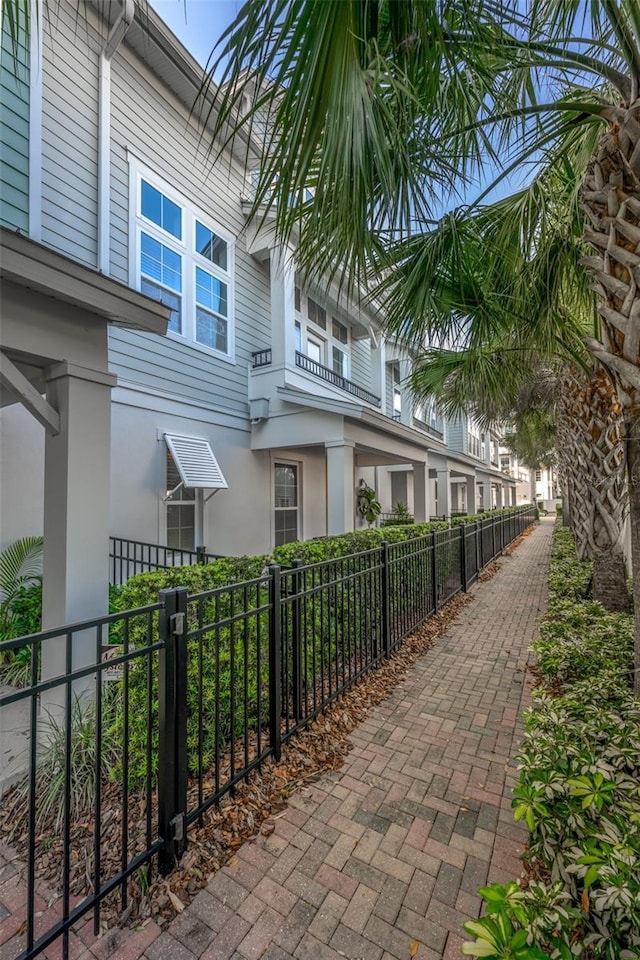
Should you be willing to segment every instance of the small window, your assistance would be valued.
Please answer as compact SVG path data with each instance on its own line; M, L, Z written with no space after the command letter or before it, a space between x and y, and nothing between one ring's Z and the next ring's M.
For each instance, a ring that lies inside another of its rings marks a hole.
M326 310L319 305L310 296L308 299L308 319L324 330L326 330L327 321L326 314Z
M171 313L168 328L174 332L182 333L182 259L180 255L157 240L142 232L141 237L141 251L140 268L141 292L158 300L171 309Z
M198 254L217 266L222 270L227 271L227 243L219 237L211 230L196 220L196 237L195 241L196 251Z
M274 496L275 518L275 546L299 539L299 524L298 465L277 463L274 466Z
M176 464L169 450L167 448L166 471L166 513L167 545L174 548L189 550L195 549L195 490L181 485L181 477Z
M344 378L347 378L347 356L344 351L333 345L332 350L332 366L333 372Z
M141 215L180 241L182 238L182 211L180 207L166 196L159 190L144 180L141 181Z
M339 321L335 318L332 318L332 332L333 338L344 344L348 344L348 330L347 326Z
M302 350L302 331L301 324L296 321L295 324L295 347L296 351L301 352Z
M294 299L295 310L299 313L301 310L301 293L300 289L297 285L295 288Z
M308 357L312 360L322 365L324 361L324 345L322 342L311 337L307 337L307 348L306 352Z
M535 481L538 483L542 482L542 471L540 470L536 470L535 473Z

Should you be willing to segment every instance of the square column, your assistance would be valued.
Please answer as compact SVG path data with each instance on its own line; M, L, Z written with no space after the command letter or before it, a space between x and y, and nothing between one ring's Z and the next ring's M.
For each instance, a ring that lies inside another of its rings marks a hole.
M476 487L476 483L475 476L471 476L467 475L466 479L467 505L467 512L470 516L477 512Z
M479 485L481 489L482 497L482 510L488 510L492 509L492 500L491 481L482 481Z
M270 266L271 318L272 330L272 365L280 365L295 366L295 264L289 251L277 246L271 249Z
M495 483L496 499L496 506L499 510L503 505L503 487L501 482L496 484Z
M429 466L428 462L413 462L413 469L414 518L416 523L428 522L431 512Z
M438 517L450 516L451 503L450 498L450 471L445 468L437 468L436 472L437 476L437 513Z
M335 535L354 530L355 520L355 502L354 441L337 441L325 443L327 472L327 535Z
M47 401L59 412L60 432L54 435L46 433L45 445L43 591L43 629L107 614L108 605L109 500L111 446L111 390L118 382L113 375L63 362L50 369L47 375ZM46 641L42 653L42 679L65 673L65 639ZM95 641L95 636L84 650L81 638L77 639L73 653L73 666L77 667L95 661Z

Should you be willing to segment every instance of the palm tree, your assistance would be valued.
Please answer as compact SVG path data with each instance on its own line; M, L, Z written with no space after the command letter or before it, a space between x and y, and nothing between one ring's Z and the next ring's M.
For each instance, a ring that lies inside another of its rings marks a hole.
M282 237L298 228L302 263L309 269L324 270L328 262L347 264L359 280L375 266L390 271L412 258L417 274L424 227L437 210L435 197L446 180L462 192L475 170L487 181L527 167L561 170L569 154L576 195L587 220L580 234L592 253L586 260L598 300L599 327L587 344L614 382L625 423L634 570L640 570L640 297L636 284L640 230L640 7L635 0L606 0L588 5L557 0L533 0L527 8L497 0L353 0L337 4L323 0L278 0L270 5L246 4L224 38L219 52L227 61L226 81L218 102L219 130L231 122L232 132L261 119L266 159L255 197L254 215L270 205ZM404 309L395 318L410 318L415 329L429 322L433 298L424 278L399 294ZM531 213L538 223L549 198L542 185L520 209L516 228L527 233ZM634 578L637 660L640 666L640 575ZM254 90L253 106L239 118L237 110L246 89Z

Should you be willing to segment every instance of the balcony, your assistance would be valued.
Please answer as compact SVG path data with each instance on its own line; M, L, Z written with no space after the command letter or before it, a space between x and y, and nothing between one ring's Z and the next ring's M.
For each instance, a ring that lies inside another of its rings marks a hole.
M295 360L297 366L316 377L323 380L374 406L381 407L381 398L377 396L319 363L311 359L301 352L296 351Z
M381 398L355 383L351 381L300 352L296 350L295 357L296 366L315 377L375 407L381 407ZM252 353L252 368L257 369L271 365L272 361L272 352L270 348Z

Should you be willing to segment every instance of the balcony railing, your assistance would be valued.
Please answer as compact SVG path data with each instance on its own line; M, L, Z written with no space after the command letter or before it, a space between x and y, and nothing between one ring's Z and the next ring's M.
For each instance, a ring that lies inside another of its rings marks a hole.
M444 434L442 430L432 426L419 418L413 417L413 423L414 427L440 440L444 440Z
M295 359L296 365L307 372L374 406L381 407L381 399L377 396L330 369L315 361L296 350Z
M252 366L254 369L272 364L272 352L271 348L261 350L251 353L252 362Z

